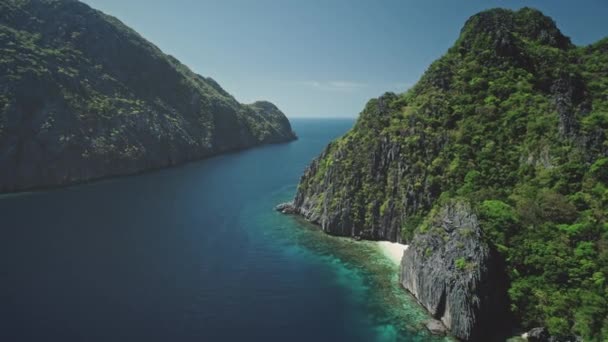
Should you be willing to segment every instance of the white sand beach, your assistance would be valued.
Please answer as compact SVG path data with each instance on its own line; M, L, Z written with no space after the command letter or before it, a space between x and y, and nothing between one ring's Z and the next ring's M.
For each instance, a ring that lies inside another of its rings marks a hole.
M385 255L397 265L400 265L404 251L407 250L408 246L403 244L395 243L387 241L378 241L377 243L379 247Z

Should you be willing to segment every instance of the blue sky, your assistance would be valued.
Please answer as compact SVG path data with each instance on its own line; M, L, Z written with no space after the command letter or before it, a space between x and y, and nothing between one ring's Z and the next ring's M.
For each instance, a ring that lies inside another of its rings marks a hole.
M262 98L274 102L290 117L354 117L361 111L366 101L387 91L402 92L417 81L430 63L442 55L455 41L462 26L468 17L482 10L494 7L519 8L525 6L538 8L555 20L562 32L579 45L589 44L608 35L608 0L546 0L542 1L434 0L219 0L83 0L89 5L117 17L169 54L173 55L196 72L213 78L240 101L248 103Z

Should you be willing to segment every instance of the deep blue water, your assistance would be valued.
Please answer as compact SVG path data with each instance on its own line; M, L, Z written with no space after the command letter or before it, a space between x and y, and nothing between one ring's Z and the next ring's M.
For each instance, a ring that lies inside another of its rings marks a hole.
M426 341L430 338L419 328L425 314L397 285L396 267L385 259L374 244L330 237L298 219L273 212L274 205L292 197L302 171L329 141L347 131L353 122L349 120L292 120L300 139L291 143L258 148L142 175L115 179L61 189L0 197L0 341L398 341Z

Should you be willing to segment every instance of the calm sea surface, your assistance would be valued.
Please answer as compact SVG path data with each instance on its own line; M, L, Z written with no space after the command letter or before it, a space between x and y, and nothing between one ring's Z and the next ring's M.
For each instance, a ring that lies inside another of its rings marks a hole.
M370 242L360 242L327 236L301 220L275 213L274 206L293 197L300 176L307 165L333 139L345 133L353 124L352 120L292 120L300 139L292 143L263 147L213 158L166 170L56 190L0 196L0 341L427 341L432 339L420 328L426 314L397 285L397 268Z

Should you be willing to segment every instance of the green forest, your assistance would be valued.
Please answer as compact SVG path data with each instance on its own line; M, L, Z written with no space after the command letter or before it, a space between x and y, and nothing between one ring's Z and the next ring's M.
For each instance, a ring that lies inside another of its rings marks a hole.
M407 243L441 204L457 198L471 202L480 218L485 237L506 261L509 289L510 308L520 327L529 328L544 326L555 336L581 335L586 341L608 341L608 217L608 38L589 46L577 47L559 31L552 19L533 9L525 8L518 11L490 10L471 17L462 30L459 38L446 54L433 63L415 86L403 94L388 93L369 102L351 131L330 145L317 162L317 168L300 183L300 192L327 189L313 195L318 212L335 210L345 201L353 201L348 219L355 227L371 227L389 223L398 226L401 235L396 239Z

